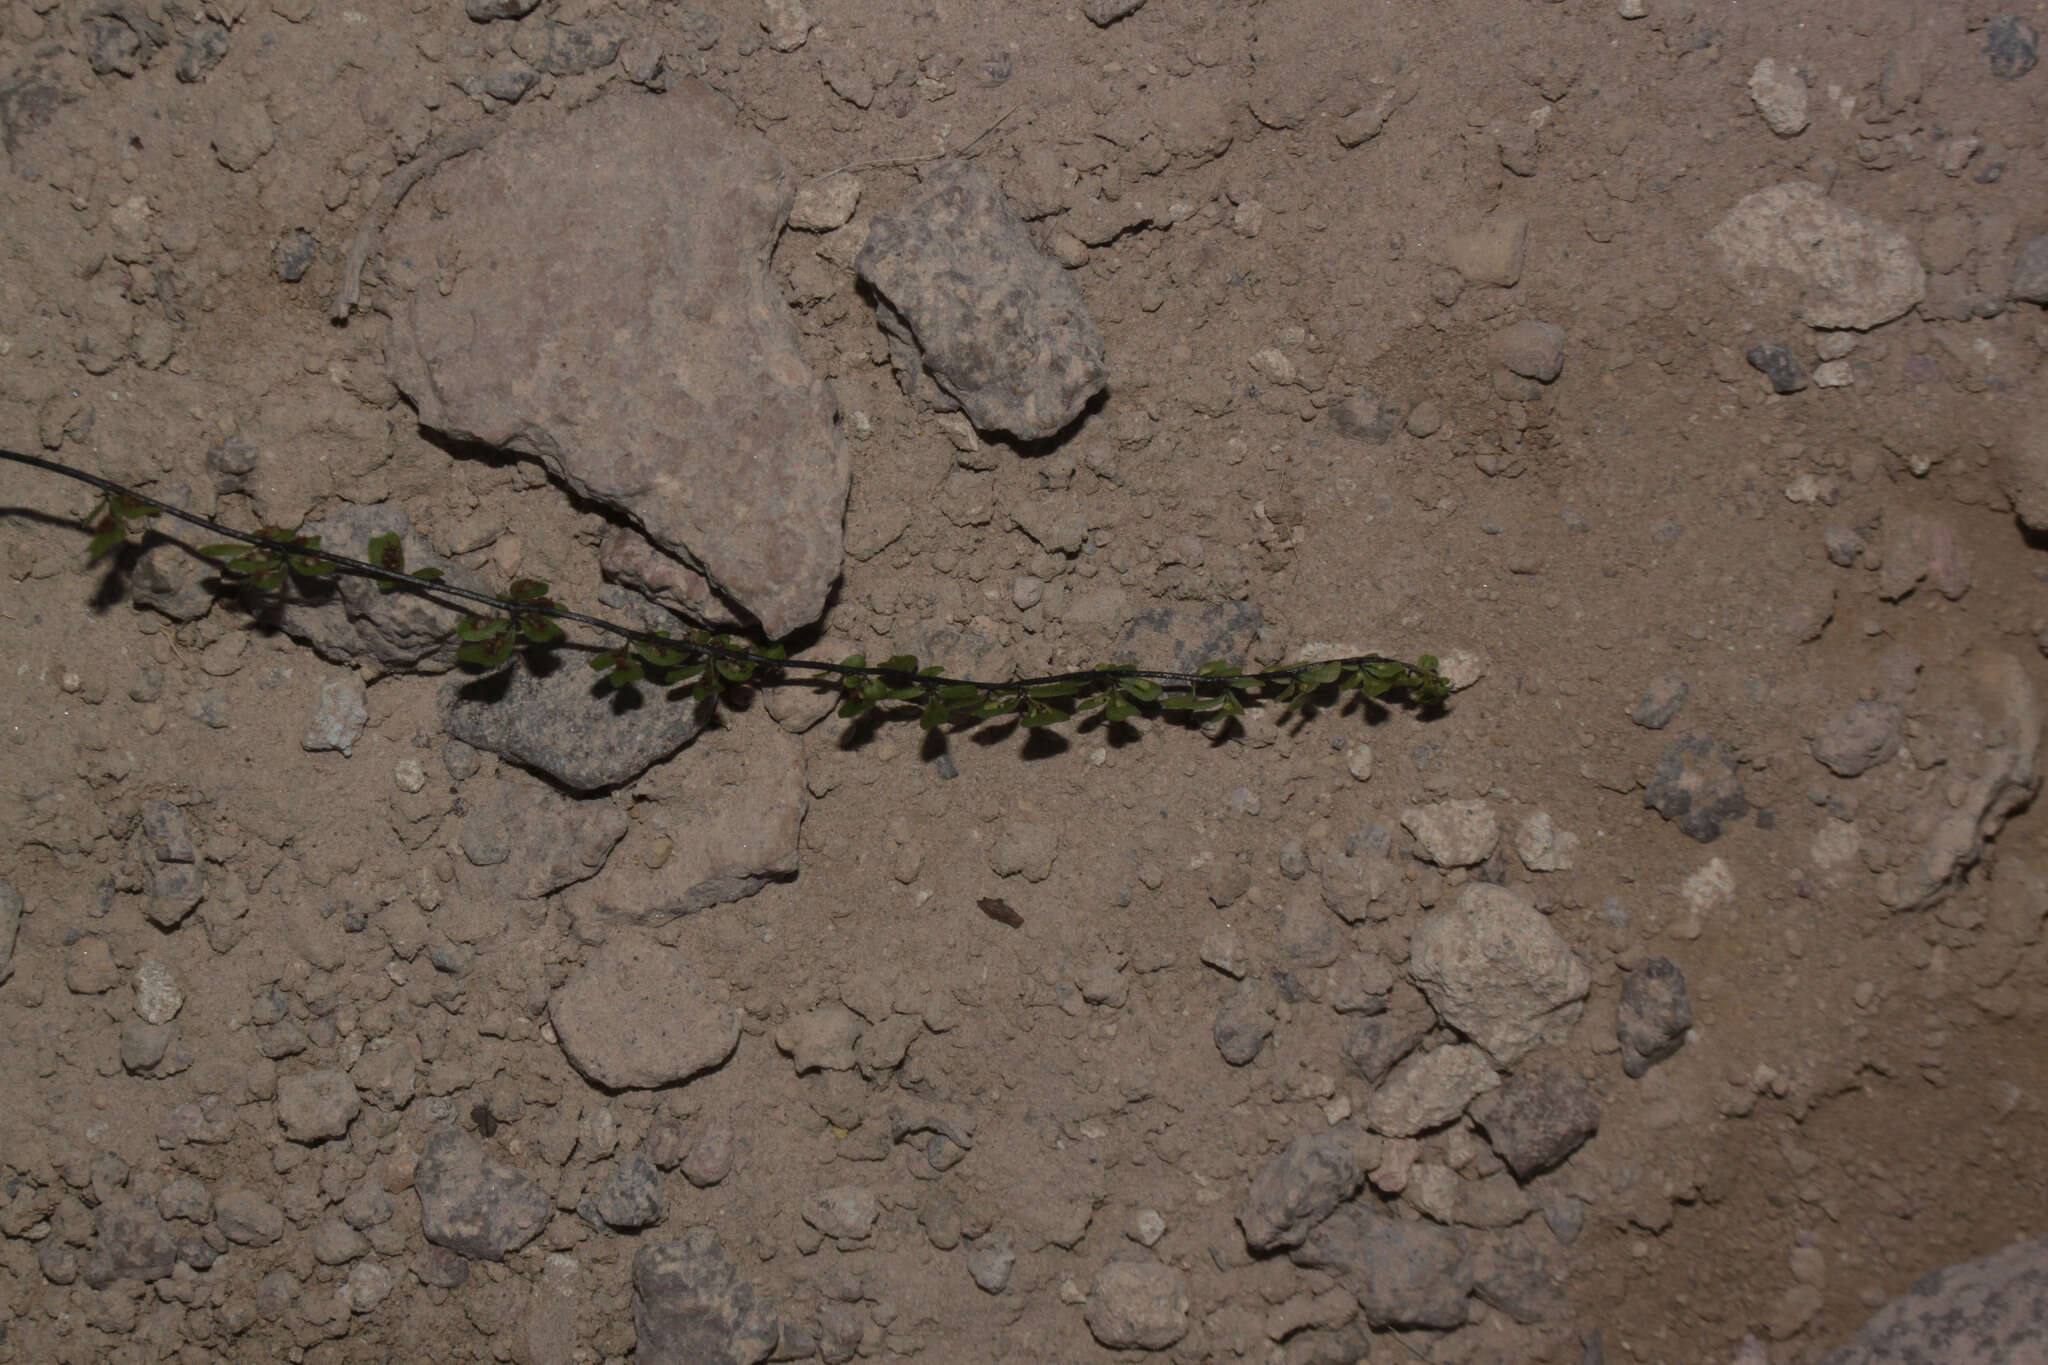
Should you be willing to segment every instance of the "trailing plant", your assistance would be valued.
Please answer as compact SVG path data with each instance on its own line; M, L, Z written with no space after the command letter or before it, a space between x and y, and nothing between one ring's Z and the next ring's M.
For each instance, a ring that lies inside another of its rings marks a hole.
M0 457L90 484L106 496L87 518L89 561L96 562L123 546L140 523L161 513L230 539L196 549L218 568L225 581L276 594L289 581L320 579L339 573L368 578L383 592L405 591L463 612L456 628L460 664L484 675L508 668L516 651L551 651L569 644L564 623L589 627L612 640L589 659L600 688L624 689L645 683L704 705L716 704L730 688L801 683L836 687L842 699L836 714L850 720L888 709L916 714L925 730L1003 722L1033 729L1074 721L1114 724L1157 713L1198 722L1241 716L1251 705L1272 703L1290 715L1320 700L1339 705L1396 702L1422 708L1438 707L1451 691L1433 656L1423 655L1412 663L1375 654L1246 672L1226 661L1208 662L1192 672L1103 666L1002 682L951 677L905 653L872 663L861 653L833 662L789 658L781 645L755 646L725 633L644 631L562 607L539 579L517 578L501 597L447 583L436 568L407 569L401 537L387 532L370 539L365 560L324 549L319 538L274 527L246 533L58 461L0 449Z

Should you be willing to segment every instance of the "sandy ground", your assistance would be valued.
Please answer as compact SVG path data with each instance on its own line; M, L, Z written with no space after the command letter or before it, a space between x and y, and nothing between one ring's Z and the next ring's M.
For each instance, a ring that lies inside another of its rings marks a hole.
M1180 1360L1476 1360L1818 1361L1922 1273L2044 1231L2048 856L2032 794L2048 566L2014 519L2005 460L2039 403L2048 322L2012 291L2025 244L2048 231L2048 89L2007 16L1972 5L1743 6L1698 2L1149 4L1104 27L1071 3L564 5L491 22L429 3L12 0L0 44L0 436L250 526L387 501L483 579L537 572L574 604L597 600L596 515L531 466L431 443L383 374L388 280L345 326L327 319L357 228L390 173L444 136L500 119L539 129L592 99L701 78L806 181L859 164L860 206L840 234L784 233L773 266L853 440L844 578L822 629L874 655L972 634L985 669L1086 665L1144 612L1174 624L1223 602L1268 663L1318 641L1457 659L1468 683L1441 717L1322 713L1297 726L951 743L947 777L906 722L847 743L833 720L791 736L755 706L642 782L517 817L515 843L616 810L623 828L714 819L730 802L666 772L751 758L803 787L798 875L652 931L740 1023L731 1058L683 1085L603 1091L556 1045L549 1000L623 933L576 890L513 897L474 858L477 811L543 784L440 734L433 676L372 674L351 754L302 747L335 666L231 603L173 622L84 563L85 490L1 464L0 859L21 911L0 1009L0 1361L610 1361L633 1353L633 1255L704 1225L784 1326L777 1354L964 1360L1102 1360L1115 1263L1168 1268L1163 1353ZM1093 310L1114 378L1090 414L1052 443L979 449L899 391L842 238L915 195L919 158L969 145ZM1412 1005L1410 938L1479 881L1530 899L1588 972L1587 993L1516 1067L1575 1077L1598 1103L1598 1133L1550 1172L1517 1182L1469 1116L1407 1138L1372 1131L1374 1084L1345 1059L1360 1023ZM1239 1223L1254 1176L1301 1135L1355 1134L1365 1203L1540 1266L1520 1313L1478 1294L1455 1327L1369 1331L1342 1274L1248 1251ZM1874 326L1811 327L1812 289L1734 274L1708 235L1748 194L1796 181L1905 242L1919 294ZM418 1163L450 1124L538 1183L553 1218L508 1258L453 1267L423 1239ZM1623 979L1657 957L1683 971L1695 1019L1677 1055L1631 1078L1615 1037ZM1653 808L1660 765L1690 738L1743 800L1691 833ZM660 1148L661 1223L624 1232L574 1211L635 1151ZM1472 866L1430 855L1403 814L1475 801L1499 834ZM596 69L520 79L550 23L623 40ZM1382 853L1389 889L1352 923L1323 888ZM205 898L170 929L151 918L166 868L194 870ZM972 1126L967 1149L891 1128L922 1105ZM224 475L218 451L240 436L267 451L254 495ZM853 1046L802 1074L782 1047L796 1026ZM1777 344L1807 377L1784 394L1746 356ZM1051 505L1086 522L1072 553L1034 537ZM294 1083L347 1073L360 1113ZM1527 231L1518 269L1505 274L1502 225ZM1265 1040L1243 1065L1220 1044L1249 1028Z

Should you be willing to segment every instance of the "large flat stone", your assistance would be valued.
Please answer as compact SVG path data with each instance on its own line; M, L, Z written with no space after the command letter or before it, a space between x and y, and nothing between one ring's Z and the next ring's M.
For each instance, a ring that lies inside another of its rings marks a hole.
M386 262L413 290L395 312L386 363L428 428L535 458L579 494L620 510L656 545L684 560L776 637L814 621L838 575L850 468L829 390L803 361L793 318L769 274L769 257L793 196L788 168L763 138L735 129L719 96L687 80L664 95L616 95L576 111L543 131L508 133L438 169L430 188L406 202L386 237Z

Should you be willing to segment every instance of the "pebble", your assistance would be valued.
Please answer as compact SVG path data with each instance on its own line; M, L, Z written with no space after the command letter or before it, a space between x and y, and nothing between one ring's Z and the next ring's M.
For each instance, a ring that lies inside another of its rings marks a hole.
M996 1230L976 1240L967 1255L967 1268L977 1287L990 1294L1000 1294L1008 1287L1018 1255L1007 1232Z
M1143 7L1147 0L1082 0L1082 12L1089 21L1099 27L1105 27L1134 13Z
M1521 319L1497 333L1493 340L1493 354L1497 362L1516 375L1546 384L1554 381L1561 372L1565 334L1562 328L1554 324L1534 319Z
M1818 731L1810 748L1815 759L1839 777L1854 778L1896 757L1902 744L1903 710L1893 702L1869 701L1856 704L1830 718Z
M1167 1230L1167 1222L1161 1213L1155 1209L1147 1208L1139 1211L1135 1217L1129 1234L1131 1238L1147 1248L1154 1246L1164 1235Z
M829 1004L788 1019L776 1030L776 1047L791 1058L799 1075L821 1070L844 1071L853 1069L858 1061L857 1048L863 1031L860 1019L842 1005Z
M1487 219L1474 229L1451 238L1446 242L1443 253L1444 263L1457 272L1469 284L1512 287L1519 281L1526 254L1529 231L1528 219L1520 215L1498 214Z
M1860 214L1828 196L1823 186L1806 181L1791 181L1753 192L1741 199L1707 235L1729 271L1761 295L1773 291L1787 275L1801 286L1799 298L1800 316L1814 327L1869 329L1913 309L1925 294L1926 277L1913 244L1904 234Z
M1271 1013L1262 1002L1251 982L1245 982L1217 1014L1212 1024L1212 1038L1225 1061L1233 1066L1245 1066L1255 1059L1272 1033L1274 1021Z
M1499 833L1497 818L1484 800L1441 801L1425 807L1409 807L1402 812L1401 823L1416 839L1425 858L1438 866L1447 868L1472 866L1484 862L1498 845Z
M864 1239L872 1233L880 1211L879 1201L873 1191L863 1186L844 1185L813 1192L803 1197L800 1206L800 1215L805 1223L825 1236L838 1240L854 1241Z
M14 969L14 954L21 921L25 908L25 902L20 892L9 882L0 879L0 984L4 984L12 976Z
M266 1247L280 1240L284 1233L285 1221L281 1211L254 1191L235 1188L224 1191L215 1199L213 1224L229 1242L239 1246Z
M490 1156L478 1141L456 1128L442 1128L430 1140L414 1171L414 1187L420 1200L422 1233L428 1241L473 1260L501 1260L542 1233L552 1215L552 1201L529 1175Z
M2048 235L2031 237L2019 248L2012 271L2007 293L2012 299L2039 304L2048 304Z
M1463 888L1453 906L1431 914L1411 937L1408 972L1444 1021L1481 1046L1499 1066L1510 1067L1534 1047L1563 1043L1582 1011L1591 980L1589 971L1550 922L1522 892L1478 882Z
M624 1231L637 1230L661 1223L665 1212L661 1181L653 1163L646 1155L637 1152L614 1163L598 1192L578 1203L578 1213L592 1226L607 1226Z
M1232 929L1224 929L1211 934L1204 939L1197 952L1201 961L1230 977L1241 980L1249 970L1250 958L1238 934Z
M1751 99L1771 130L1780 137L1792 137L1805 130L1809 123L1807 86L1797 70L1788 65L1781 65L1769 56L1757 61L1749 78L1748 87Z
M1236 1216L1248 1248L1257 1254L1299 1245L1312 1227L1358 1190L1363 1178L1354 1150L1354 1134L1344 1129L1299 1136L1255 1175Z
M766 1361L785 1337L782 1323L737 1271L712 1228L696 1225L673 1242L644 1244L632 1260L634 1359L640 1365L697 1365L701 1362Z
M579 1072L598 1084L613 1089L652 1089L675 1083L723 1064L734 1053L740 1030L738 1011L717 1001L676 952L641 934L620 934L552 996L547 1012L563 1051Z
M315 1260L325 1266L337 1266L347 1264L366 1254L370 1248L367 1240L355 1229L339 1218L323 1218L314 1229L311 1239L311 1249Z
M1190 1300L1185 1277L1179 1269L1147 1260L1112 1260L1097 1271L1082 1311L1084 1320L1095 1340L1107 1349L1165 1350L1180 1341L1188 1332Z
M1655 680L1640 698L1630 714L1631 721L1640 727L1652 730L1662 730L1678 715L1689 694L1689 686L1678 674L1667 673Z
M1992 77L2002 80L2015 80L2029 73L2038 61L2038 32L2019 15L2005 15L1986 26L1984 47Z
M1436 1016L1418 990L1402 982L1389 991L1380 1013L1370 1015L1352 1028L1341 1044L1341 1053L1350 1070L1377 1086L1400 1060L1408 1055L1435 1026Z
M837 172L808 182L795 193L787 226L800 231L825 232L837 230L852 218L862 193L862 181L849 172Z
M1531 814L1522 824L1515 837L1516 853L1530 872L1553 872L1570 870L1575 864L1581 839L1574 833L1557 831L1548 812L1538 811Z
M1775 393L1786 395L1801 391L1808 386L1808 373L1803 363L1786 347L1777 343L1764 343L1751 347L1745 354L1746 363L1767 377Z
M1485 1132L1490 1143L1517 1178L1525 1181L1559 1166L1599 1129L1600 1109L1589 1085L1575 1074L1554 1065L1518 1072L1498 1091L1480 1098L1471 1108L1472 1118Z
M367 726L368 718L366 686L360 677L352 673L322 682L316 712L302 739L302 748L309 752L338 751L348 758Z
M1667 747L1644 789L1643 803L1697 841L1704 843L1718 839L1726 822L1748 816L1751 808L1740 780L1732 751L1706 734L1693 733Z
M275 1105L276 1116L287 1138L295 1142L308 1145L343 1136L361 1108L359 1093L347 1075L337 1070L318 1070L279 1080Z
M1667 958L1652 957L1639 964L1625 977L1617 1010L1617 1032L1625 1074L1639 1079L1655 1064L1677 1053L1695 1019L1681 968Z
M375 1260L363 1260L353 1266L341 1292L352 1313L365 1314L373 1311L385 1301L396 1286L396 1280L390 1269Z
M1501 1085L1500 1078L1480 1048L1462 1043L1445 1046L1403 1061L1371 1095L1365 1109L1367 1125L1375 1132L1392 1137L1412 1137L1457 1119L1475 1098Z
M1812 372L1812 381L1816 387L1824 389L1844 388L1854 384L1855 377L1853 366L1849 360L1831 360L1815 366Z
M682 1174L694 1187L705 1188L718 1184L730 1174L737 1156L738 1138L731 1120L716 1115L707 1122L681 1163Z
M155 959L145 959L138 965L133 979L134 1005L137 1015L148 1024L161 1025L170 1023L181 1012L184 997L167 965Z

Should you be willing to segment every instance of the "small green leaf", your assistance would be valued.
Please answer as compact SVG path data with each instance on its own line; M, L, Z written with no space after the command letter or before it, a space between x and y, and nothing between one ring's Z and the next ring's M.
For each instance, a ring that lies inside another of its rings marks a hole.
M527 578L514 579L505 595L511 600L525 603L537 601L547 595L549 585L544 581Z
M1148 704L1158 701L1164 691L1161 685L1153 679L1133 677L1118 680L1117 687L1127 697L1136 702Z
M1204 678L1225 678L1237 676L1239 669L1228 661L1219 659L1205 663L1195 670L1196 676Z
M920 725L923 730L928 731L936 730L948 721L951 713L950 708L935 697L926 706L920 716Z
M96 562L126 540L123 530L114 529L103 531L93 537L88 546L89 562Z
M530 645L547 646L557 644L565 638L565 634L557 622L549 618L523 614L519 619L519 631Z
M482 642L496 639L505 632L510 623L504 617L484 617L469 615L459 620L456 627L457 639L470 642Z
M439 567L427 566L412 571L413 577L431 582L439 582L443 576L443 572Z

